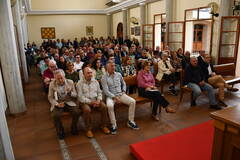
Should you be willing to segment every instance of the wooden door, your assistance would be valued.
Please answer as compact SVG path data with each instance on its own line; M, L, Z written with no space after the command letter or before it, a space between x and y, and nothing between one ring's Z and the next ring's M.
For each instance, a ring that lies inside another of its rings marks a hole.
M154 47L154 24L146 24L142 26L143 32L142 32L143 34L143 39L142 37L143 44L144 49L145 47L152 48Z
M182 48L184 51L184 22L169 22L168 25L168 47L169 47L171 51L176 51L180 48Z
M203 25L201 24L195 24L194 27L193 42L193 52L198 52L202 50L202 46L203 32Z
M220 40L218 58L218 64L233 63L237 64L236 63L238 50L239 40L239 26L240 16L230 16L228 17L222 17L221 21Z

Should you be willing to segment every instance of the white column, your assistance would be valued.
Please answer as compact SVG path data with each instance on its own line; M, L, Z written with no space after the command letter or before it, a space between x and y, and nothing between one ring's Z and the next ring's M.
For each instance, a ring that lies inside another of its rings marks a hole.
M19 113L26 111L26 106L25 104L23 91L21 79L17 54L16 42L14 32L13 23L13 19L11 9L11 5L9 0L0 0L0 17L1 21L0 26L0 37L1 41L0 46L0 60L3 74L4 84L6 91L6 92L10 113L14 114Z
M127 21L127 9L125 8L122 9L123 17L123 39L124 41L127 35L127 24L128 26Z
M15 6L13 8L15 12L16 21L15 25L16 23L17 29L18 39L20 51L20 57L22 66L24 82L27 83L29 81L28 74L26 58L24 46L24 40L23 35L24 37L23 31L21 17L20 10L20 6L19 2L21 1L17 0Z
M28 35L27 22L26 16L25 14L22 20L22 23L23 35L25 47L27 47L27 44L29 40L28 39Z
M172 22L173 20L173 10L174 12L173 7L174 3L173 5L173 0L165 0L165 5L166 19L166 32L168 35L168 22ZM165 36L165 42L163 43L167 44L168 40L168 36Z
M141 3L139 4L140 6L140 20L141 30L141 34L139 43L142 44L143 38L142 40L143 36L143 29L142 29L144 24L146 24L146 10L145 6L146 8L145 3Z
M112 37L113 33L112 35L112 15L111 14L107 14L107 36Z
M7 123L5 115L5 111L7 107L6 96L5 94L3 81L2 77L1 68L0 71L0 141L2 142L3 146L4 153L6 157L7 160L12 160L16 159L14 157L13 151L9 134Z

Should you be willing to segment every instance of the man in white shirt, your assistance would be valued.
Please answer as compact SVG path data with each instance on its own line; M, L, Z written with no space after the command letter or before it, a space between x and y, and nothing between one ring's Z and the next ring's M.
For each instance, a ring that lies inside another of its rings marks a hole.
M107 108L105 104L102 100L102 92L100 88L100 86L98 82L93 76L93 72L91 68L86 66L83 70L83 76L81 80L77 83L78 98L79 102L83 105L81 105L83 112L83 117L85 122L86 130L87 130L86 135L88 138L92 138L94 136L92 132L92 113L91 115L92 110L96 110L101 112L101 129L105 134L109 134L110 132L108 128L107 127Z
M84 62L81 61L81 56L79 55L75 55L74 69L75 71L80 72L78 71L82 70L82 65L83 67Z

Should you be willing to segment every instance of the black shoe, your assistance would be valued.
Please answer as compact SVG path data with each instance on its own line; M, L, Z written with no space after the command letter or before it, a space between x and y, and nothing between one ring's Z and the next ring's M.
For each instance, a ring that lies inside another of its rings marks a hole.
M222 108L220 106L216 105L210 105L210 108L218 110L221 110Z
M174 90L170 90L170 93L175 96L177 96L177 94L176 90L172 89Z
M111 134L116 135L117 133L117 127L113 126L110 128L110 130Z
M224 101L219 100L219 105L223 106L224 107L228 107L228 105L223 102Z
M76 129L72 129L71 132L72 135L78 135L78 130Z
M191 106L196 106L196 101L194 100L192 101L191 102Z
M63 132L59 133L58 132L58 137L60 140L64 139L65 135L65 133Z

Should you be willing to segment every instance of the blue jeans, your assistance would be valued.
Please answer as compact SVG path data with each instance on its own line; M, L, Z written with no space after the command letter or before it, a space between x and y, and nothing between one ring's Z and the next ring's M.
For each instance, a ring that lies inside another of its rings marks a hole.
M194 83L188 83L188 85L187 86L193 90L193 97L192 97L194 101L196 100L199 95L200 97L201 92L203 91L207 91L209 99L210 106L211 105L216 105L217 103L214 90L212 86L210 84L206 83L205 84L204 86L200 86Z

